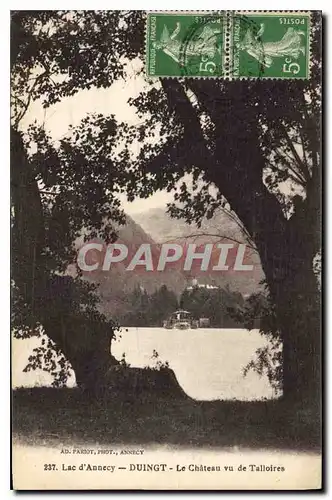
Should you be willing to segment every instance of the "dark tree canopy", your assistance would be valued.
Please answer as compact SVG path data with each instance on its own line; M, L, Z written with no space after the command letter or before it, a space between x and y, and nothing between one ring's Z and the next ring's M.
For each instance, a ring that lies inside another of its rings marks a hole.
M33 124L24 136L20 131L20 123L32 100L41 99L46 107L85 89L109 87L120 78L126 78L128 65L136 63L137 73L144 73L144 36L145 14L141 12L107 11L13 11L12 16L12 98L14 151L13 156L13 177L14 233L15 256L25 253L22 273L34 282L42 283L46 276L37 276L35 264L30 270L29 262L38 262L49 275L72 260L73 252L72 243L84 224L87 238L98 232L108 239L115 237L111 221L122 221L123 215L116 195L125 191L130 201L137 196L146 197L159 190L176 191L169 211L175 217L181 216L199 225L204 216L210 218L217 208L224 207L236 214L259 252L276 318L276 331L284 345L284 390L293 395L301 379L307 390L319 377L319 304L317 284L312 268L313 259L320 250L320 191L321 19L313 12L311 49L312 53L311 76L309 80L255 80L239 81L180 79L151 81L144 92L130 101L140 119L140 125L132 126L116 121L114 116L87 116L78 127L72 128L57 145L42 127ZM30 246L22 251L20 223L29 234ZM25 218L34 211L34 228ZM140 146L137 156L132 154L132 146L138 142ZM19 276L13 276L16 285L22 290ZM188 174L194 188L188 190Z

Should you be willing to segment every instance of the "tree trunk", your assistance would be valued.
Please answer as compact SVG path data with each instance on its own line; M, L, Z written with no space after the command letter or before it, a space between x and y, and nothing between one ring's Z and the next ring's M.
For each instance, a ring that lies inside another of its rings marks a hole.
M313 165L312 176L307 179L305 202L294 196L294 215L287 219L276 196L269 191L263 182L266 158L262 148L258 109L263 97L258 83L256 104L252 99L253 87L224 86L223 92L214 80L202 85L200 81L193 81L188 84L199 102L199 109L191 103L180 83L162 81L170 109L176 113L184 128L181 155L177 154L175 161L179 162L179 157L185 159L184 167L189 163L202 170L205 180L214 183L241 221L257 247L275 308L284 348L284 397L291 399L300 397L307 398L319 394L320 384L320 310L316 280L312 270L314 256L320 248L319 205L320 172L318 162L319 142L316 136L311 142ZM200 115L202 111L208 115L213 125L212 134L213 147L209 147L202 130ZM160 169L160 161L166 161L158 156L158 160L152 166L152 173ZM244 106L247 98L250 105Z
M262 231L256 240L271 297L275 305L278 325L280 329L283 346L283 391L285 399L315 402L320 397L321 349L320 316L320 305L318 283L313 270L313 259L319 248L319 242L307 217L304 221L301 217L295 217L285 221L282 232Z
M43 325L46 333L61 350L73 368L75 375L77 386L83 389L88 398L93 398L99 395L99 387L103 387L104 383L104 379L108 369L112 366L119 363L110 353L111 343L111 332L106 332L102 336L100 333L100 327L98 323L88 322L84 319L81 321L77 316L71 315L65 316L61 318L57 316L43 320Z
M313 403L320 398L321 381L321 337L319 293L316 278L312 269L312 260L304 261L297 263L297 274L288 277L281 287L274 282L269 282L269 287L274 297L278 322L280 326L283 345L283 390L285 399L294 400L300 400ZM293 257L285 255L286 260Z
M228 200L256 244L272 300L275 305L277 317L283 344L284 398L291 400L298 399L314 401L320 395L320 357L321 353L320 324L320 310L318 284L313 271L313 259L320 247L319 230L319 207L309 197L295 208L295 213L290 219L286 219L275 196L268 191L259 177L247 185L243 184L241 189L234 179L228 186ZM243 168L250 172L250 164L246 165L246 160L243 160ZM259 161L259 156L252 156L252 163ZM220 190L225 191L225 186L220 184ZM218 177L216 172L216 182Z
M11 133L11 188L13 224L12 229L12 248L13 252L11 269L11 273L16 285L19 289L24 301L30 309L32 316L34 313L35 299L41 288L45 286L45 265L42 254L45 243L44 219L39 190L33 169L27 158L21 134L16 130L12 128Z

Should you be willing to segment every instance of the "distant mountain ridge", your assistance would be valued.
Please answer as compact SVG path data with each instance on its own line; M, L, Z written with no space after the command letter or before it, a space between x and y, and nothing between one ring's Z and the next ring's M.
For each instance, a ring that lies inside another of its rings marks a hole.
M230 216L226 212L219 211L210 219L203 219L200 229L194 224L188 225L185 220L171 218L164 208L156 208L134 215L136 221L143 229L147 233L158 243L171 242L182 244L194 243L201 245L208 243L234 243L235 246L239 243L246 244L250 263L254 265L254 271L250 272L230 271L217 273L201 272L192 277L198 278L200 283L213 284L223 287L229 286L231 290L238 291L244 295L249 295L263 288L260 283L264 277L258 253L251 249L239 224Z
M127 306L126 299L129 293L139 286L143 288L150 294L157 290L164 284L171 290L180 295L187 285L187 279L180 269L174 268L159 272L151 272L140 269L139 267L137 271L126 271L126 267L125 263L119 262L108 271L103 271L100 266L98 270L84 274L86 279L95 283L99 284L99 293L101 301L100 306L100 310L108 316L113 317L124 312ZM149 244L156 248L160 247L146 231L128 215L126 215L126 224L118 227L117 231L118 237L117 242L125 244L130 248L137 248L142 244Z
M187 240L198 243L203 242L210 242L219 241L221 237L235 239L242 243L246 243L243 233L237 222L224 212L219 211L210 219L203 219L200 229L194 224L189 224L183 219L174 219L162 208L156 208L133 215L134 219L142 228L147 233L158 243L162 243L175 240L178 242Z
M187 272L183 270L183 261L169 267L162 271L147 271L143 268L136 272L126 271L126 263L119 262L108 271L104 271L100 268L92 273L85 273L86 279L99 284L100 308L107 316L112 317L122 314L128 306L127 295L137 287L144 288L150 295L164 284L179 297L194 277L202 284L212 284L248 295L257 291L261 288L259 283L263 276L258 255L252 252L251 258L255 265L255 271L250 273L237 271L217 272L210 273L209 271ZM219 215L209 220L204 220L202 226L199 230L193 225L189 225L183 220L172 219L164 209L152 209L132 216L126 215L126 224L118 227L118 243L122 243L132 248L138 248L141 244L146 243L153 245L154 250L159 251L162 242L170 241L183 245L194 242L198 245L210 242L231 242L227 237L245 243L244 237L241 230L234 220L224 214ZM217 236L208 236L213 234Z

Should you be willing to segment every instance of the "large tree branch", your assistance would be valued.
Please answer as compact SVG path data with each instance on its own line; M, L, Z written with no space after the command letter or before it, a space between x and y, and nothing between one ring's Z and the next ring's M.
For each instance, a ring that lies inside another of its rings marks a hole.
M279 202L275 195L269 192L263 182L263 174L265 162L258 139L259 133L254 131L258 123L256 108L247 107L245 120L242 113L234 111L243 108L243 95L239 95L238 90L230 87L224 91L215 82L209 83L209 91L198 81L191 81L190 87L197 97L202 108L210 117L216 128L216 146L214 156L210 162L205 162L204 169L209 180L214 183L230 204L231 210L235 212L241 221L247 232L261 251L263 242L271 232L273 228L280 234L283 230L286 220Z
M290 172L288 172L288 177L296 183L301 185L305 187L305 184L302 178L298 177L297 177ZM271 166L272 170L273 169L277 168L278 170L278 171L282 172L282 169L278 168L275 164L270 161L267 160L267 164ZM289 168L289 165L288 166Z
M279 125L281 129L283 135L287 143L288 147L289 147L296 162L300 171L303 173L305 181L308 182L310 181L310 174L308 170L306 169L305 165L304 160L301 159L287 131L285 126L284 125L281 121L279 121Z
M302 127L300 125L299 130L300 142L302 149L304 166L306 173L307 177L309 178L311 177L307 157L305 143Z
M283 151L278 148L275 149L278 153L280 157L285 157L287 158L283 158L287 161L287 166L289 170L288 174L290 178L293 178L293 180L304 187L306 187L307 181L301 171L295 170L297 169L292 166L292 164L296 163L293 157L285 151ZM268 163L272 166L273 164L269 161ZM274 165L275 168L278 168L277 165ZM292 177L292 173L293 175L295 177Z
M184 128L184 137L187 148L187 156L189 152L190 158L194 159L196 164L202 162L206 164L210 155L207 143L204 137L199 116L189 99L181 83L164 79L160 81L166 94L170 110L173 111L180 120Z
M218 90L215 86L211 87L212 95L207 95L206 88L201 88L200 84L196 82L190 82L190 87L197 97L201 108L209 115L216 129L216 142L213 155L209 155L209 161L201 163L206 180L214 183L230 204L231 208L238 216L256 244L267 279L270 284L276 282L281 283L287 276L292 249L298 245L300 261L304 251L305 241L301 236L303 227L295 226L285 218L280 202L274 194L270 192L263 182L263 174L266 163L259 140L258 121L256 107L247 106L245 120L242 114L234 111L243 108L243 95L239 95L235 90L226 91L225 96L217 95ZM193 128L200 132L199 121L195 110L191 110L191 105L187 101L186 106L182 106L181 112L192 117L188 122L193 124ZM294 156L294 160L302 167L302 162L290 138L287 133L286 139ZM227 99L227 106L221 108L215 103L223 98ZM193 137L200 140L204 140L199 134ZM273 291L277 293L279 285ZM184 116L181 122L186 123ZM223 91L219 87L219 94ZM177 108L173 105L173 111Z
M14 209L14 220L12 233L13 243L13 251L12 274L13 278L26 302L33 306L35 298L36 289L42 287L45 277L45 269L43 263L42 253L45 243L45 233L43 207L37 182L31 172L31 168L25 150L21 134L12 128L11 137L11 172L12 194L12 205Z
M48 77L50 73L49 69L46 68L45 71L40 74L36 77L34 82L30 89L29 89L27 98L24 104L23 103L23 108L16 118L14 124L14 125L17 129L19 123L23 118L27 111L33 98L34 91L37 86L42 80L43 78Z
M173 81L162 79L161 84L166 95L170 111L175 113L183 128L183 136L174 141L174 137L168 140L157 155L148 161L144 169L147 172L155 174L161 171L161 168L166 165L172 170L177 164L187 169L191 166L199 166L203 171L209 163L209 159L210 153L205 139L203 133L199 116L189 99L181 83Z
M208 231L208 232L204 231L200 232L194 232L190 234L183 236L181 236L181 239L187 239L185 240L193 239L197 239L203 237L213 238L217 238L218 239L215 243L227 240L237 244L243 244L243 240L241 240L224 235L220 232L216 232L216 233ZM257 248L252 243L248 242L245 244L254 251L257 252ZM180 236L174 236L172 239L172 237L168 239L165 243L170 243L175 241L173 240L178 240Z

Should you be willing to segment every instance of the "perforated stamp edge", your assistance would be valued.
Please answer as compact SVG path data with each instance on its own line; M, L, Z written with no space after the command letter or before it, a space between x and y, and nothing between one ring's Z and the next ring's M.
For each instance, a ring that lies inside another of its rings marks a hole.
M270 80L306 80L310 79L312 62L311 39L311 16L313 11L303 10L280 10L276 11L268 10L236 10L232 11L218 10L173 10L169 11L161 10L154 10L152 11L146 11L145 32L145 38L144 42L145 52L144 56L145 70L145 75L148 80L154 81L160 78L181 80L188 79L210 79L214 80L218 79L225 80L251 80L255 79ZM230 20L233 15L252 15L283 16L299 15L308 17L308 33L307 48L308 54L307 61L306 76L297 77L295 74L291 77L261 76L233 76L231 71L225 70L225 75L212 76L208 75L185 75L179 76L167 75L155 75L149 74L147 68L149 44L149 16L154 15L161 15L212 15L225 16L224 44L225 50L225 60L229 60L230 66L232 66L230 41L231 37L230 28Z

